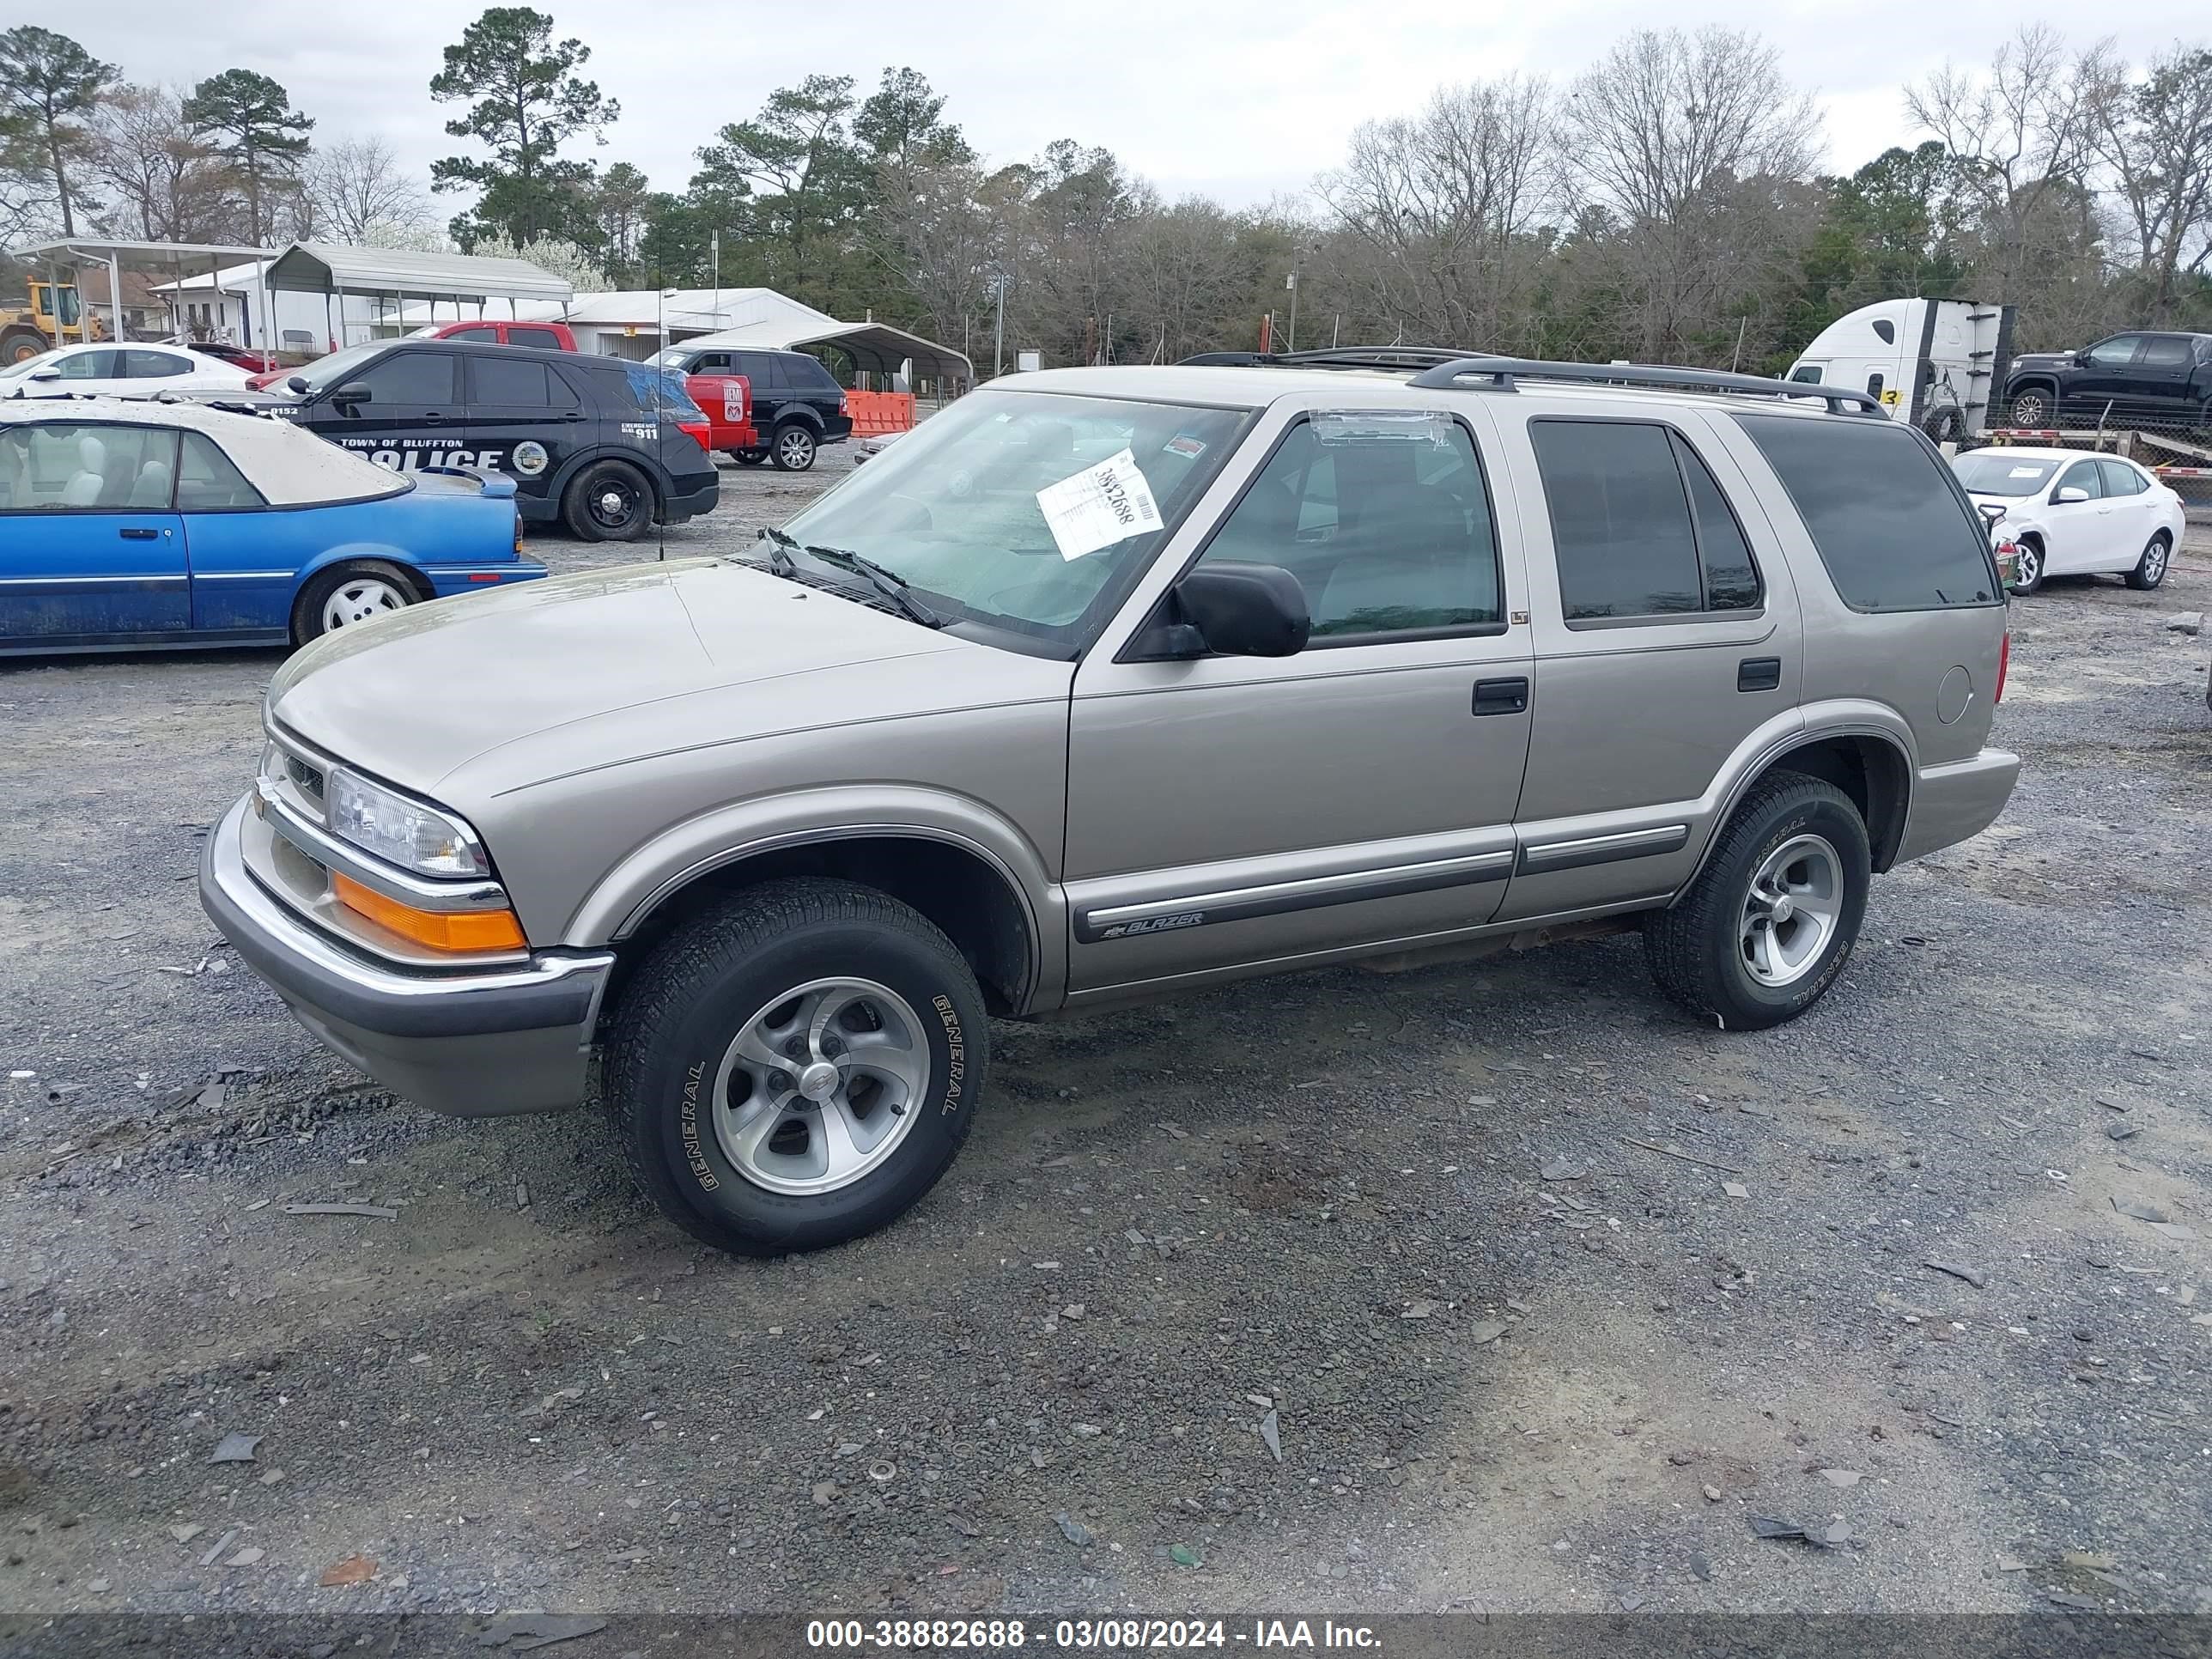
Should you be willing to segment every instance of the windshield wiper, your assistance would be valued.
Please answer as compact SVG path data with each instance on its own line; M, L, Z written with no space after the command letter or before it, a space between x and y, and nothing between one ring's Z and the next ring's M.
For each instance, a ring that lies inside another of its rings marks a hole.
M759 530L758 538L769 544L767 561L771 572L781 576L789 577L794 574L797 567L790 551L799 548L799 544L781 530L769 526Z
M822 562L860 575L911 621L932 629L943 628L945 620L910 592L907 580L864 556L838 548L806 544L801 550Z

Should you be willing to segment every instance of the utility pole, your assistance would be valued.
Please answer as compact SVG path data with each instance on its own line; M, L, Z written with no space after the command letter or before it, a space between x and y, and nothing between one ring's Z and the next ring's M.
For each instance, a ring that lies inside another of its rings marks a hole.
M1294 352L1296 348L1296 330L1297 313L1297 257L1294 253L1293 267L1286 280L1286 285L1291 295L1286 349Z
M1006 290L1010 279L1001 271L992 277L993 290L996 304L996 318L994 328L994 378L997 378L1003 374L1003 353Z

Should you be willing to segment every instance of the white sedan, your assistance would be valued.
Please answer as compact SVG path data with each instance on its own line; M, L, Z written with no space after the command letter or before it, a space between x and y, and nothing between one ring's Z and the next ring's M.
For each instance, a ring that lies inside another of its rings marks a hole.
M2179 495L2138 464L2123 458L2058 449L1999 446L1959 454L1953 463L1960 482L1999 537L2017 547L2017 571L2011 590L2019 595L2034 592L2050 575L2101 573L2122 574L2130 587L2148 591L2160 586L2183 532L2185 514Z
M250 371L219 358L174 345L95 343L60 346L0 369L0 398L46 398L94 395L149 399L170 391L197 394L246 391Z

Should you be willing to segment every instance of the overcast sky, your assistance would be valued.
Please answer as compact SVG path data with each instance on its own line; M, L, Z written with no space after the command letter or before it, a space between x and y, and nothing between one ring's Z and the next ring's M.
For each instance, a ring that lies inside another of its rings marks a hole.
M1632 0L1358 0L1115 1L1101 6L973 0L848 0L770 7L724 0L538 0L594 54L586 70L625 112L595 159L639 165L659 188L682 189L696 149L722 124L752 114L769 91L815 72L852 74L865 94L884 65L913 64L950 96L947 113L991 161L1022 159L1059 137L1109 148L1171 197L1198 191L1240 206L1304 190L1316 171L1336 164L1358 122L1415 109L1437 83L1521 71L1565 78L1583 69L1618 34L1655 20L1756 27L1780 50L1788 71L1825 111L1830 168L1847 171L1911 135L1899 90L1951 59L1979 64L2030 12L2014 5L1917 0L1765 0L1759 5L1689 3L1662 13ZM213 9L159 0L101 0L40 15L138 81L191 82L234 65L271 74L319 123L318 137L379 132L418 173L437 155L474 149L446 136L426 83L478 6L401 0L323 7L291 0L227 0ZM2106 27L2134 61L2181 39L2212 39L2212 11L2200 0L2136 0L2120 11L2075 5L2045 14L2081 43Z

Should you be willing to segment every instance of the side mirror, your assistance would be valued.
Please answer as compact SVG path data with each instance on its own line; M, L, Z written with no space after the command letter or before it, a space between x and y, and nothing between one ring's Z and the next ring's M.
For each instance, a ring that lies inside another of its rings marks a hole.
M2087 490L2080 487L2068 486L2060 489L2054 493L2051 499L2053 504L2072 504L2084 502L2090 499Z
M40 382L52 382L59 380L61 376L59 369L54 367L46 367L32 371L27 377L30 380Z
M330 402L343 410L349 412L355 405L373 401L373 392L367 385L361 383L349 383L336 389L330 395Z
M304 394L310 390L310 385L304 375L295 374L288 378L285 383L288 389L296 394Z
M1196 566L1172 591L1188 631L1196 633L1198 647L1221 655L1281 657L1295 654L1307 644L1311 619L1304 590L1296 576L1281 567L1260 563L1225 561Z

